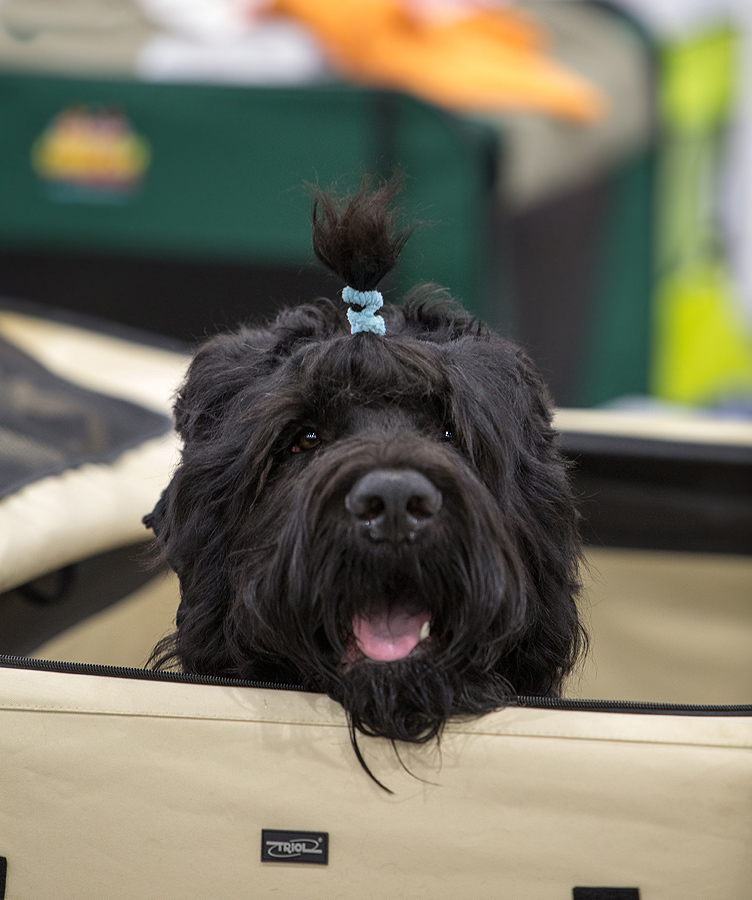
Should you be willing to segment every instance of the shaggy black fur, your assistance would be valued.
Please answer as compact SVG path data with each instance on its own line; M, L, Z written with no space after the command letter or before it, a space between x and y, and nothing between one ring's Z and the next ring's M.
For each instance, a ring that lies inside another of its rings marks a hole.
M344 303L324 300L282 312L268 329L245 329L212 338L197 352L175 406L176 426L184 442L182 462L147 523L156 533L162 554L179 575L182 594L175 632L155 649L152 662L158 666L178 665L188 672L302 684L325 692L343 704L353 730L418 743L439 735L448 717L483 714L521 695L557 695L586 642L576 611L579 547L575 506L551 425L548 395L534 366L520 349L492 333L438 290L423 287L398 306L385 305L386 335L350 334ZM314 244L318 255L356 288L371 289L395 262L406 235L393 236L392 186L373 192L364 189L346 205L319 194L314 213ZM375 610L428 611L432 632L407 657L391 662L372 661L359 652L352 620ZM378 518L382 499L368 495L368 474L419 485L391 527Z

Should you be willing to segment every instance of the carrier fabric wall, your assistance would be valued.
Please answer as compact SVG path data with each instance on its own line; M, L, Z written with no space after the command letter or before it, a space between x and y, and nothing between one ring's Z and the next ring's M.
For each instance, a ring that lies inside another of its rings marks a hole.
M348 897L483 898L516 897L532 900L571 898L575 887L617 887L634 890L617 896L647 900L724 900L747 897L752 876L752 752L751 719L511 709L449 728L440 747L393 747L386 741L361 739L362 750L373 771L393 792L390 796L374 784L356 762L340 707L320 695L154 682L4 669L0 719L0 855L7 860L7 900L161 897L344 898ZM261 862L262 829L328 833L328 865Z

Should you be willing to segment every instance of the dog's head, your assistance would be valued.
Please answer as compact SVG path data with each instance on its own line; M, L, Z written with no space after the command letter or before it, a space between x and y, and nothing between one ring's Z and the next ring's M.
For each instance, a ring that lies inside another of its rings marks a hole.
M176 423L184 444L181 464L147 523L155 529L164 557L179 574L182 596L175 632L154 651L157 665L176 663L189 672L304 684L326 691L345 706L352 726L366 733L420 742L438 734L447 717L490 712L518 694L556 694L582 649L583 637L576 610L579 547L575 506L551 425L548 396L536 370L521 350L491 332L440 292L423 288L400 305L381 308L387 333L352 333L343 305L324 300L282 312L271 326L213 337L197 352L175 406ZM359 290L370 290L394 262L403 238L392 234L388 188L360 195L343 207L321 197L314 213L315 246L320 257Z

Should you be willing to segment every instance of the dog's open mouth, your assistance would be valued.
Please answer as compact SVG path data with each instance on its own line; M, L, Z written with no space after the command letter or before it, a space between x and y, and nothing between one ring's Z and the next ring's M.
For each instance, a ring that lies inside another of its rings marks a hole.
M423 641L429 637L430 631L431 614L424 610L416 611L407 607L386 605L370 608L366 613L354 615L352 623L352 631L354 638L354 645L351 650L351 658L355 657L358 651L373 661L388 662L405 658Z

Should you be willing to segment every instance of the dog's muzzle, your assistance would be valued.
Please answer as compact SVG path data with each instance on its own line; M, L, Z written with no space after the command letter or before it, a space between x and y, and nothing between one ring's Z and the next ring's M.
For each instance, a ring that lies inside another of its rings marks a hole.
M442 507L442 494L426 476L415 470L377 469L366 474L357 481L345 498L345 505L359 531L374 542L390 542L394 544L414 541L418 533L429 525Z
M355 530L369 542L376 544L390 544L396 548L413 543L420 532L428 529L441 509L443 501L441 491L425 476L414 469L376 469L361 477L345 497L345 506ZM372 661L389 662L404 658L429 637L432 617L423 600L407 588L369 604L354 615L352 625L351 661L361 654Z

